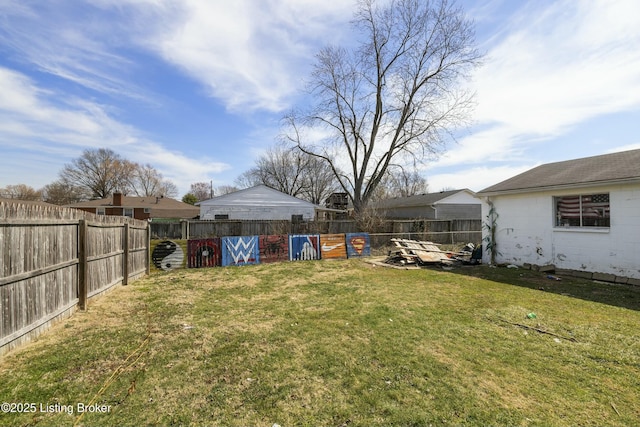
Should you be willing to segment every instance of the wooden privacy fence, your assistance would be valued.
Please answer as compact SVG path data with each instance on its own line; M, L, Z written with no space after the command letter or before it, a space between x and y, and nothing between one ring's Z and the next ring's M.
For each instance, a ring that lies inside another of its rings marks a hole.
M151 238L172 239L194 239L228 236L274 235L283 234L331 234L368 232L372 237L372 247L386 246L391 238L396 237L409 239L428 240L438 243L455 244L472 242L481 243L481 219L437 220L415 219L417 220L382 220L365 228L353 220L311 221L295 222L283 220L218 220L212 221L192 220L170 223L151 223Z
M202 238L228 236L272 235L287 234L328 234L358 232L357 227L354 221L302 221L298 222L285 220L217 220L213 221L197 220L183 220L179 222L151 222L151 237L161 239L167 238L188 240L194 238Z
M456 219L452 220L414 220L408 221L404 220L388 221L378 228L378 231L370 233L372 247L378 247L392 246L390 242L391 238L399 238L413 240L429 241L440 244L463 244L470 243L479 244L482 240L482 225L481 220L465 219Z
M123 217L99 216L76 210L44 205L0 202L0 355L37 335L50 326L53 321L70 316L76 308L85 309L89 299L118 284L125 284L149 272L149 228L146 222Z

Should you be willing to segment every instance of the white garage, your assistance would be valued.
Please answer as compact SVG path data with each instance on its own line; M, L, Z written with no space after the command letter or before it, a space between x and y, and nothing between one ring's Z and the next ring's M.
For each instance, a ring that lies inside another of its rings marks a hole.
M305 221L315 219L316 209L323 209L311 203L286 194L263 185L259 185L196 203L200 208L200 220L282 220Z

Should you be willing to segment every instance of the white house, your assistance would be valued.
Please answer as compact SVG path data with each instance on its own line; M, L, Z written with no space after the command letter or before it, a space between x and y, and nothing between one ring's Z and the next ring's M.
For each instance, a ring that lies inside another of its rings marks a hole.
M617 282L640 284L640 199L640 150L628 151L541 165L476 193L484 200L482 217L485 225L494 226L493 236L487 227L483 232L484 240L495 243L495 262L500 263L550 265L576 273ZM484 262L490 262L491 254L485 247Z
M314 220L316 210L324 209L309 202L291 196L263 185L258 185L253 187L216 197L197 203L200 207L200 219L211 220L219 219L244 220Z
M432 193L420 194L407 197L401 197L382 200L371 206L387 218L402 219L412 219L419 218L440 220L459 219L481 219L481 201L476 197L475 193L468 189L459 189Z

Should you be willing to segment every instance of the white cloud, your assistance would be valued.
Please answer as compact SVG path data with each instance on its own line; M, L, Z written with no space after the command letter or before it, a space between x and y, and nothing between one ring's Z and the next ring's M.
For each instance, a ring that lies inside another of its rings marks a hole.
M573 127L597 116L640 108L640 25L636 25L640 12L640 3L632 0L615 2L601 1L565 1L551 2L545 9L537 2L529 3L514 15L506 28L496 31L500 39L493 39L486 63L475 75L478 97L477 120L484 130L465 139L441 164L476 163L504 158L505 153L518 154L538 141L561 136Z
M0 67L0 91L3 95L0 100L0 133L4 144L16 144L16 147L41 143L40 149L47 149L46 141L56 141L69 146L119 145L122 135L129 132L128 127L110 118L102 105L67 96L62 97L53 92L42 89L26 76L15 71Z
M148 23L156 22L138 35L140 43L202 84L212 96L220 99L227 108L233 111L262 109L270 111L279 111L288 107L288 102L301 87L319 43L324 44L338 37L351 15L352 1L334 2L299 1L291 0L215 2L203 0L187 0L179 2L159 2L153 10L153 20L146 19Z
M230 166L222 162L218 162L205 156L198 158L191 158L177 150L172 150L164 147L156 142L150 141L139 140L122 148L117 151L127 159L144 164L149 163L161 172L164 178L169 180L178 186L181 195L189 191L190 184L195 182L208 181L217 175L230 169Z
M191 158L175 150L168 149L156 142L147 139L136 129L113 118L105 106L84 100L66 97L64 103L56 103L61 97L57 93L43 90L27 77L15 71L0 67L0 115L0 140L5 154L0 160L0 186L24 182L36 187L42 186L56 179L57 173L63 164L80 155L84 149L108 147L132 161L151 164L163 173L165 177L174 181L185 193L191 182L200 181L227 170L230 166L206 157ZM22 165L16 165L9 154L21 150Z
M132 73L135 68L134 63L118 51L127 45L125 34L117 17L112 15L101 16L94 8L52 0L48 2L30 5L25 3L9 2L3 6L3 14L5 18L0 29L0 44L18 53L12 59L54 76L102 93L147 101L147 96L140 87L132 83Z
M428 175L427 180L429 187L429 191L434 192L440 191L444 189L460 189L467 188L476 192L528 170L538 165L536 164L529 164L520 166L474 167L461 169L453 173L437 173L433 175Z

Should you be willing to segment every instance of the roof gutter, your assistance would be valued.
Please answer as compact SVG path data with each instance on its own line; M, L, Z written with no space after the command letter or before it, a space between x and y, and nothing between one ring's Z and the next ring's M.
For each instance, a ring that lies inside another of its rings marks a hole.
M588 187L597 187L606 186L614 184L627 184L640 183L640 177L635 177L631 178L621 179L602 181L588 182L554 185L550 186L534 187L516 189L492 191L481 191L475 194L478 196L483 197L518 194L549 191Z

